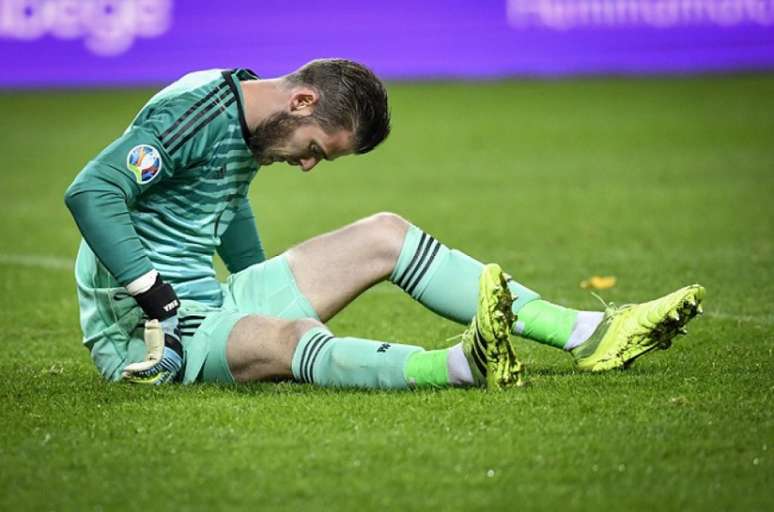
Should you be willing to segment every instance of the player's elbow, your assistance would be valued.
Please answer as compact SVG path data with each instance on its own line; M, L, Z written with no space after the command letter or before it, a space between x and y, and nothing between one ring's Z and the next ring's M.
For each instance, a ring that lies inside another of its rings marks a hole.
M69 186L64 195L64 200L65 204L73 216L75 216L84 208L85 196L84 191L77 186L77 183L74 183Z
M71 212L75 209L77 193L74 189L73 184L65 191L64 198L64 203Z
M105 195L98 190L94 190L78 180L69 186L64 195L64 201L71 214L76 221L90 215L99 210L100 202L100 197Z
M126 204L126 195L119 185L105 178L87 167L87 169L81 172L75 179L65 192L64 197L65 204L76 219L80 216L92 214L101 207L113 205L120 202Z

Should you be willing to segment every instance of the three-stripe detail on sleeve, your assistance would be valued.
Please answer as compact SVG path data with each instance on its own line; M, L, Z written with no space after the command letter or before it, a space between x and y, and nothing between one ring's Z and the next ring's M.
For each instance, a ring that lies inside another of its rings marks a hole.
M417 298L414 293L422 279L426 274L441 246L440 242L430 235L423 232L417 249L412 258L409 264L402 275L394 282L413 297Z
M167 128L158 138L168 153L172 155L192 138L198 132L235 102L236 97L225 81L197 101Z
M301 382L314 383L314 366L322 350L334 337L326 332L318 332L309 340L303 350L300 361L299 375Z

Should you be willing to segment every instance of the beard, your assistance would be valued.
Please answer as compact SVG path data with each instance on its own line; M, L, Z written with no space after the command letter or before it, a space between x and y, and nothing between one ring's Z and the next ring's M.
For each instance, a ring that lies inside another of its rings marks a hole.
M286 112L277 112L266 119L258 125L252 133L248 142L248 146L254 157L260 164L265 165L276 159L280 159L284 156L277 151L284 146L294 131L299 127L311 122L311 118L294 116Z

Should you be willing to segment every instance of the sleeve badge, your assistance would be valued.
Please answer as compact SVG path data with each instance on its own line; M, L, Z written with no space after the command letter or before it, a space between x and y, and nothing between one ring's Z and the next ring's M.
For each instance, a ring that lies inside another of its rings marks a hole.
M134 147L128 152L126 163L127 167L135 176L137 183L142 184L146 184L153 180L160 172L162 167L162 161L161 156L158 150L152 146L143 144Z

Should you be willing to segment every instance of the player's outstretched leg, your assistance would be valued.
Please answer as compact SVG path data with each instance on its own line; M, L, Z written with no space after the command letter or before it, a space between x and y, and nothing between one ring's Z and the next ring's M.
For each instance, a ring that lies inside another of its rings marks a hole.
M231 375L222 381L236 380L240 382L286 378L327 387L346 387L378 389L401 389L410 387L474 385L496 388L520 382L521 369L509 341L509 328L512 321L511 297L501 270L497 265L486 266L480 280L480 296L478 312L462 336L463 342L447 349L426 351L420 347L352 337L336 336L318 321L310 319L289 320L251 315L239 320L228 337L227 350L228 372L209 372L205 367L204 374Z
M288 251L285 255L299 290L322 321L327 321L364 291L384 279L388 279L426 307L445 317L466 325L475 317L478 304L479 279L485 265L460 251L450 248L399 216L391 213L380 213L302 243ZM510 278L507 285L514 297L512 311L520 317L512 326L512 332L541 343L569 350L588 338L602 319L603 312L585 312L559 306L542 299L538 294Z
M225 379L208 379L207 362L203 371L205 381L241 382L268 381L289 379L321 386L382 389L400 389L410 387L404 371L411 354L425 352L419 347L359 338L338 336L332 333L324 324L312 319L300 319L292 320L256 315L248 315L239 320L228 335L226 351L228 372L208 372L214 375L227 374Z
M603 321L589 339L571 351L576 364L579 369L595 372L628 367L639 357L655 349L668 349L671 345L671 341L677 334L686 333L684 326L698 314L702 313L701 305L705 292L702 286L695 284L680 289L661 298L640 304L633 304L617 307L610 305L605 311Z

